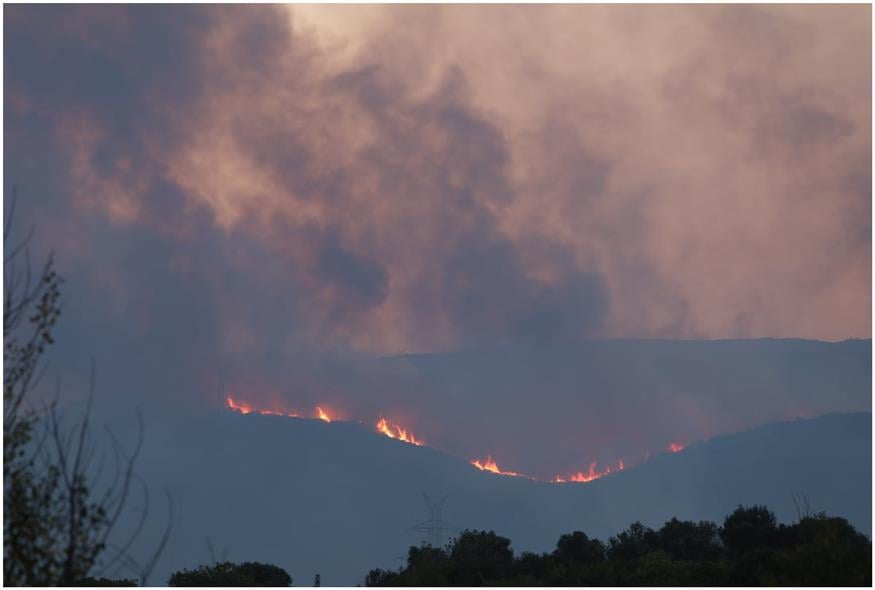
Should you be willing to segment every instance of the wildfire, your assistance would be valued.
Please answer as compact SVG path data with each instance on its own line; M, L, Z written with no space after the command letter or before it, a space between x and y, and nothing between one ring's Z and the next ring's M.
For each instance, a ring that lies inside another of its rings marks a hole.
M620 459L615 467L608 465L605 469L601 471L597 469L597 461L590 464L587 472L579 472L566 476L557 476L551 481L555 483L562 483L571 482L586 483L625 469L624 461Z
M592 462L586 471L581 471L564 475L558 475L550 480L543 480L513 471L503 471L490 454L485 460L476 459L469 462L477 469L499 475L528 478L532 480L547 481L554 483L586 483L625 469L624 460L619 460L616 465L607 465L602 470L598 468L597 462ZM381 415L375 426L376 431L390 438L418 446L426 445L424 441L415 437L409 430L388 421ZM246 402L236 400L229 394L226 399L227 406L230 410L244 415L254 413L265 415L293 417L301 417L295 412L287 412L275 409L257 409ZM329 423L338 419L321 406L316 406L314 418ZM685 449L685 444L674 442L667 445L666 451L676 453ZM647 452L645 456L645 463L649 458L651 453Z
M250 413L254 410L245 402L239 403L235 402L231 396L228 396L226 401L228 408L232 410L240 413L245 415Z
M504 471L500 469L492 457L488 455L485 461L476 460L472 460L471 464L482 471L486 471L500 475L520 477L528 477L516 472L508 471Z
M254 412L263 415L271 415L291 417L299 417L297 413L293 412L283 412L278 410L264 409L255 410L247 402L236 402L231 396L227 396L226 401L227 407L233 411L246 415Z
M418 446L424 445L424 441L415 438L410 432L396 424L391 424L387 422L385 418L381 416L376 425L377 431L393 439L395 439Z

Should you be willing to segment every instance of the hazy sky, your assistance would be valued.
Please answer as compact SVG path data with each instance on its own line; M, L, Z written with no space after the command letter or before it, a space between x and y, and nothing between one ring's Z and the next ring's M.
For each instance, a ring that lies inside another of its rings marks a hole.
M699 338L797 337L834 340L871 337L871 39L869 6L297 6L157 6L5 6L5 182L19 185L21 226L36 224L38 249L54 248L65 282L65 311L57 352L61 366L84 368L91 353L104 361L111 391L125 383L161 395L200 401L219 381L248 383L251 395L264 397L316 383L327 359L480 348L515 342L560 342L594 337Z

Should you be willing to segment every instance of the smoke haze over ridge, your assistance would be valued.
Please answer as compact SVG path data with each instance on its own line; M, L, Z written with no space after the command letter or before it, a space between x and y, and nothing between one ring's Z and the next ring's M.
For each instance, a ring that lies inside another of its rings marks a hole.
M534 357L528 389L476 386L497 378L486 369L460 384L451 376L429 381L415 365L371 363L372 357L521 346L550 351L596 338L732 338L797 337L831 340L871 337L871 35L869 6L711 6L367 7L5 6L5 165L7 184L18 183L23 224L36 224L38 247L54 248L67 283L55 361L75 390L93 353L101 370L99 388L123 408L137 399L171 408L221 405L220 384L255 403L308 407L327 400L356 418L389 409L436 441L465 439L458 450L505 444L527 415L489 413L497 405L518 408L534 394L542 405L531 435L587 431L569 438L567 454L582 462L640 451L689 424L692 439L762 422L760 404L776 419L827 411L872 409L865 388L869 342L833 345L849 355L831 365L854 374L853 384L836 392L825 386L811 407L799 402L795 370L764 372L754 379L763 395L737 403L735 388L704 393L705 383L689 376L684 392L661 382L628 387L593 379L582 392L565 385L544 352ZM646 421L648 398L677 413L646 441L627 443ZM544 449L509 451L523 467L535 464ZM609 422L604 439L591 422Z

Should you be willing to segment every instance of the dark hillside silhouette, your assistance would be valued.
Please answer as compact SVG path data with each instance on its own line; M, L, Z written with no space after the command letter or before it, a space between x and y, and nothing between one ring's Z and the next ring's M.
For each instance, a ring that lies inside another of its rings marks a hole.
M276 564L308 584L318 572L326 585L355 585L370 568L397 568L397 558L427 535L409 528L425 518L422 491L437 497L450 494L442 516L453 528L490 531L512 540L516 553L553 551L561 535L577 530L605 542L636 520L655 529L671 519L720 522L739 505L768 505L782 524L798 520L792 496L806 493L814 510L840 515L868 535L871 521L871 414L836 415L774 424L692 445L682 452L657 455L648 462L589 483L554 484L483 473L463 459L389 439L366 425L216 411L210 414L177 414L159 422L150 420L150 442L142 457L142 474L152 485L170 488L179 522L153 579L166 581L172 572L204 564L204 536L218 542L233 562L258 561ZM688 543L673 541L671 552L691 551ZM710 531L697 526L696 535L706 536Z

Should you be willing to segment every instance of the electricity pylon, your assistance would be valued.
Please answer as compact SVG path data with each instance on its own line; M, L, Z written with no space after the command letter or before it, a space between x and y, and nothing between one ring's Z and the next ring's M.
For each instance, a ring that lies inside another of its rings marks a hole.
M436 548L441 548L448 533L458 530L458 528L450 525L443 520L442 515L443 507L449 495L445 495L437 502L431 500L427 494L423 493L424 498L427 510L427 520L418 524L413 526L410 530L417 530L425 532L425 537L423 544Z

